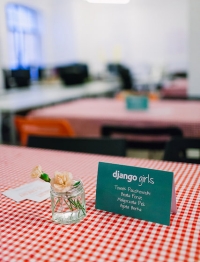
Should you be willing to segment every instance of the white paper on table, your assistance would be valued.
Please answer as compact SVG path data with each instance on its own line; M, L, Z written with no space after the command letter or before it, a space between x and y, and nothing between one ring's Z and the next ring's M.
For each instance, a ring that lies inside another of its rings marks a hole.
M50 183L41 181L42 183L43 184L39 187L29 195L28 195L27 199L38 202L41 202L49 198L50 198Z
M11 189L8 190L3 192L4 195L16 201L17 202L19 202L23 200L28 199L35 201L40 202L50 197L50 183L45 182L41 180L36 180L36 181L23 185L17 188Z

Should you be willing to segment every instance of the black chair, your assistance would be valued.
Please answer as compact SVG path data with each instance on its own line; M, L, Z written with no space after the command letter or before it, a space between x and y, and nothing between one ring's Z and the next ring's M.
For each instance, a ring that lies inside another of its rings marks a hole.
M125 139L120 139L98 138L77 138L59 137L55 137L33 136L29 136L27 146L29 147L40 148L51 149L69 151L87 153L106 155L119 156L126 156L126 143Z
M120 80L121 78L122 88L124 90L128 90L135 89L135 81L134 77L129 68L121 64L113 63L108 63L107 65L107 69L109 72L119 76Z
M130 135L134 136L128 139L127 137L127 149L135 149L156 150L164 150L167 142L171 137L182 137L183 133L181 129L177 127L172 126L168 127L138 127L122 126L108 125L104 125L106 126L102 126L101 132L102 136L106 137L110 137L113 135L123 135L125 136Z
M188 78L188 73L185 71L179 71L171 73L169 77L170 79L183 78L185 79Z
M72 63L74 64L70 64L57 67L56 70L62 81L64 85L76 85L81 84L88 80L89 76L89 72L88 65L83 63Z
M30 70L28 69L16 69L14 70L3 70L4 79L5 89L18 88L24 87L28 87L30 84L30 79L31 81L30 74Z
M178 162L193 163L200 164L200 138L172 138L171 140L167 142L166 146L163 160L170 161ZM196 151L197 153L197 157L191 156L190 157L191 153L189 154L188 150L193 150L193 155Z

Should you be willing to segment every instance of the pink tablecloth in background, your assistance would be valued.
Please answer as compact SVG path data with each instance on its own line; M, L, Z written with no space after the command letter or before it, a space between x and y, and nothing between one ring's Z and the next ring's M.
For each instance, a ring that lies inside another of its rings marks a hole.
M70 225L62 225L53 223L51 219L50 199L46 200L40 203L28 200L17 203L1 194L1 213L0 217L1 233L0 262L23 262L27 261L50 262L98 262L131 262L135 261L148 262L194 262L200 261L199 230L199 165L139 159L84 154L36 149L0 145L0 186L1 192L31 182L30 174L34 166L40 163L42 167L51 177L56 170L63 171L68 170L83 181L86 193L87 217L78 224ZM174 172L178 214L171 214L170 226L162 225L95 209L95 200L97 169L99 161L170 171Z
M125 107L125 102L112 98L94 98L92 99L83 99L74 101L41 109L34 110L29 113L28 117L57 118L63 118L68 120L72 125L77 136L100 136L101 126L105 124L112 124L134 126L175 126L180 127L183 131L185 137L200 137L200 101L171 101L167 100L155 101L150 101L150 105L148 111L128 111Z
M167 97L176 98L185 98L187 97L188 85L188 80L186 79L177 79L170 81L166 84L165 84L161 90L161 97L163 98Z

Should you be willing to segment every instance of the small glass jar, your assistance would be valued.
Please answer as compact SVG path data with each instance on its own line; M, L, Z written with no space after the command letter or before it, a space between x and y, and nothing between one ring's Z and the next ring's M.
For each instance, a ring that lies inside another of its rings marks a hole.
M68 224L77 223L81 221L86 215L85 193L82 181L79 180L79 181L74 180L73 183L74 184L78 183L80 181L80 183L75 187L66 192L55 192L52 187L50 193L51 197L51 201L52 217L53 221L62 224Z

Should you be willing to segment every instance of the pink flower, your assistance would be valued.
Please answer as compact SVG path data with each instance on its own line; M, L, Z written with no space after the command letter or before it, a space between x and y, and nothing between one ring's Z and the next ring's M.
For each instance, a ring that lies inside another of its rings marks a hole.
M37 166L32 170L31 177L34 178L38 178L42 175L40 174L43 174L42 167L39 165Z
M73 177L71 172L66 172L68 171L62 172L60 172L56 171L54 176L55 177L51 179L51 185L57 193L58 192L66 192L71 189L71 187L73 183Z

